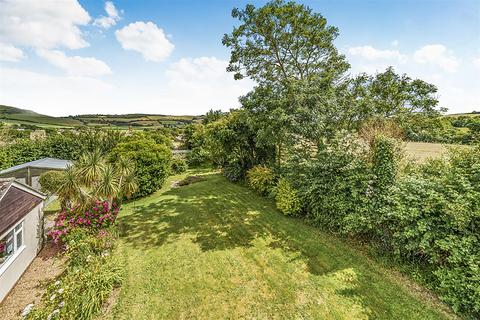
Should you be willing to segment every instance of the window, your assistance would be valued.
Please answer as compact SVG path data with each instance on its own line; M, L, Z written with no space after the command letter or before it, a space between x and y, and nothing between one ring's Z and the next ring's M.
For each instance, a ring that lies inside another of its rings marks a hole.
M0 267L22 247L23 243L23 222L21 222L13 229L7 233L4 237L0 239Z

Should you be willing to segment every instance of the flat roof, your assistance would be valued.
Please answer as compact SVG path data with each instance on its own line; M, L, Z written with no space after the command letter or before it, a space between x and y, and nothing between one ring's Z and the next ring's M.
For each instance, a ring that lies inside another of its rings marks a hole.
M0 175L2 175L24 169L31 168L39 169L54 170L65 170L74 163L69 160L58 159L54 158L44 158L41 159L25 163L5 169L0 171Z

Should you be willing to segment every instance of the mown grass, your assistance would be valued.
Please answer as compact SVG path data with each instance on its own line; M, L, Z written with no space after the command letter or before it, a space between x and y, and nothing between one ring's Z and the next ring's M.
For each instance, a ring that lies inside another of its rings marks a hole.
M449 148L453 147L468 148L468 145L443 144L438 143L416 142L406 142L405 147L406 155L411 158L419 162L423 162L430 158L437 158L441 157L447 153Z
M345 242L305 224L301 220L282 216L270 200L258 196L245 187L230 183L218 174L209 174L202 181L178 188L166 188L154 195L126 205L121 213L121 237L119 253L126 262L127 275L116 305L109 317L113 319L408 319L445 319L450 317L437 303L413 291L404 281L354 249Z

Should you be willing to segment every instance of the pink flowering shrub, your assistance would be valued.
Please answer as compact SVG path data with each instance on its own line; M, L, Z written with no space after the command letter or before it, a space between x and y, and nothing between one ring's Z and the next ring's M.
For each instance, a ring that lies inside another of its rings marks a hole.
M86 228L94 230L99 230L107 228L115 222L119 211L119 207L115 202L111 203L107 201L97 201L91 208L79 214L77 210L73 209L60 212L55 219L55 224L51 231L49 231L48 236L56 243L65 242L65 237L73 228Z

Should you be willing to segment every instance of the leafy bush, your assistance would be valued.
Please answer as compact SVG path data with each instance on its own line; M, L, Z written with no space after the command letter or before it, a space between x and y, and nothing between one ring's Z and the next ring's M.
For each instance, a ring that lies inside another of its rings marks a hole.
M432 268L435 281L431 284L443 300L449 303L456 311L469 314L474 317L480 317L480 286L478 286L480 265L480 203L480 146L475 149L451 150L448 158L429 162L423 165L415 172L399 180L392 195L393 202L389 209L390 213L388 223L392 237L392 245L395 253L404 259L425 264Z
M180 157L173 157L171 167L171 171L176 174L184 173L188 168L188 165L184 158Z
M305 205L308 217L323 227L336 231L344 231L352 226L358 227L359 222L362 226L368 224L363 217L368 210L369 200L373 178L368 165L368 153L366 148L356 142L350 137L337 137L327 146L318 152L317 159L311 162L305 170L305 177L298 181L301 198Z
M232 162L224 166L223 171L224 176L230 181L235 182L241 181L244 180L246 172L245 168L238 162Z
M167 146L163 144L157 144L154 140L141 137L133 137L130 141L120 143L111 151L109 158L113 162L120 157L124 157L134 161L135 165L135 176L137 180L138 190L133 196L137 198L151 194L159 189L163 184L170 172L172 155L171 149Z
M49 231L48 236L56 243L65 242L68 234L71 230L76 230L80 228L87 228L93 230L99 230L107 228L115 223L119 211L119 207L114 203L96 201L96 203L90 209L86 210L80 214L74 209L66 210L59 213L55 219L55 223L52 229Z
M273 171L269 167L258 165L248 170L246 175L248 184L252 189L259 193L263 195L271 195L276 183L276 178Z
M209 161L210 157L209 153L208 152L205 148L201 147L196 147L193 149L187 154L186 159L189 166L196 167L194 166L199 166Z
M42 192L49 194L51 194L56 193L64 178L63 172L59 171L52 170L44 173L40 175L39 181L41 188Z
M301 212L302 206L301 208L301 203L296 190L294 189L288 181L284 179L280 179L277 186L276 201L276 205L278 209L286 215L297 215Z

